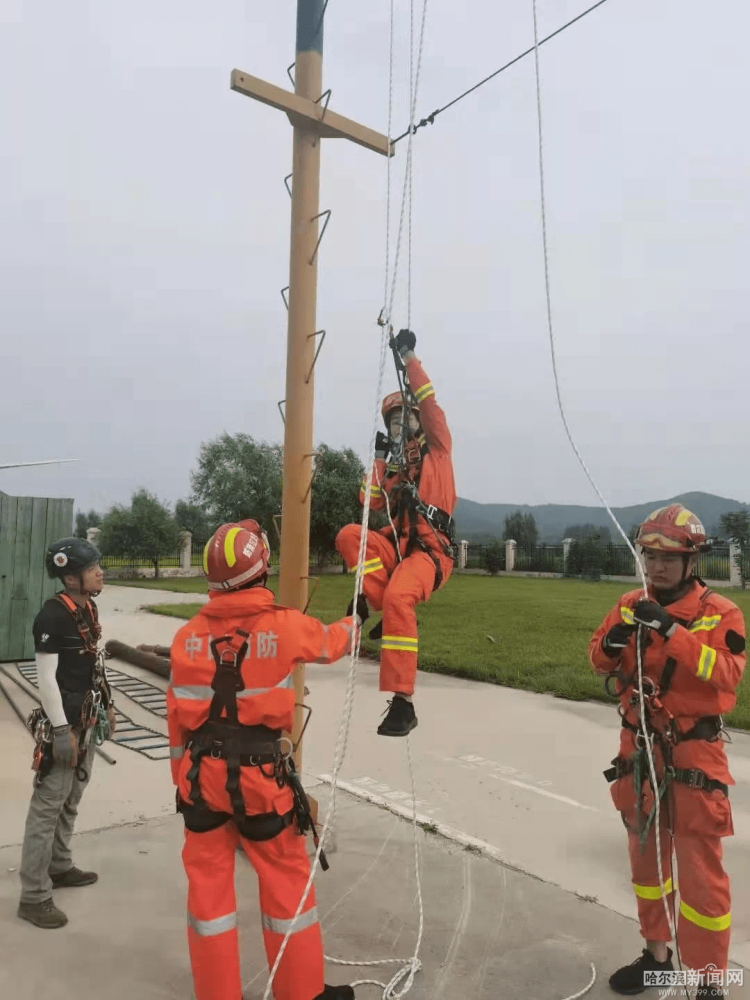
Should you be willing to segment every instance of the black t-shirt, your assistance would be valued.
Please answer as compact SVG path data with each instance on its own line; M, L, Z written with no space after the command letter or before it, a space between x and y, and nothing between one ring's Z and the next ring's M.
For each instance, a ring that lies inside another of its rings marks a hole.
M76 726L79 722L82 704L87 692L92 688L97 655L87 651L72 615L56 596L46 602L34 620L33 631L36 652L58 654L58 665L56 679L61 692L64 710L69 723ZM93 633L95 622L87 607L81 609L85 621ZM95 610L96 605L91 601Z

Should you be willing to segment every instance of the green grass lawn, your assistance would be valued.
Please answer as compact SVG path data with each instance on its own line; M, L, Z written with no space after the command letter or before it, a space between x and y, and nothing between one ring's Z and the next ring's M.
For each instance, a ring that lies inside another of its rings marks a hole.
M589 638L618 597L627 590L627 584L468 575L457 575L425 605L419 605L419 669L546 693L573 700L610 700L603 690L602 680L591 671L586 652ZM308 612L328 623L343 615L353 592L354 577L336 574L321 576ZM746 678L739 689L737 708L727 720L728 724L750 730L750 683ZM201 578L163 581L141 581L139 585L185 592L206 592ZM199 604L159 604L149 609L157 613L189 618L198 611ZM750 617L750 593L726 589L725 594L739 605L746 617ZM377 657L379 645L366 639L362 643L369 653ZM274 591L279 580L275 576L269 580ZM378 619L374 615L366 629Z

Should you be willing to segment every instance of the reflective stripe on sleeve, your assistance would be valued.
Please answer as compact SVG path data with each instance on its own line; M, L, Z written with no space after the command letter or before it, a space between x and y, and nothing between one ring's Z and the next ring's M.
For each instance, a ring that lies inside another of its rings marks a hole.
M716 650L706 645L702 645L697 668L696 674L698 678L704 681L710 680L716 660Z

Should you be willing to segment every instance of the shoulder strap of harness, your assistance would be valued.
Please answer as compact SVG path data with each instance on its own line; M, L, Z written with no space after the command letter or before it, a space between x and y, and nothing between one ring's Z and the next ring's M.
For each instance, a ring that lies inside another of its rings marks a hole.
M248 650L249 632L237 628L234 633L211 641L210 646L216 667L211 686L215 693L212 700L209 712L209 721L219 721L226 710L226 721L238 723L237 692L244 690L244 683L241 671L241 667Z
M88 600L85 606L89 613L93 624L93 637L91 628L85 618L81 607L64 592L59 592L55 596L62 603L75 622L79 635L87 650L95 653L101 636L101 629L98 619L98 615L92 603Z

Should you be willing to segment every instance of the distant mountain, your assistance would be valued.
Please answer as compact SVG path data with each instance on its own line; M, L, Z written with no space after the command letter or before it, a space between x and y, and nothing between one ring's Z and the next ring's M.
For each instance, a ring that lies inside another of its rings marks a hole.
M540 541L557 542L561 540L566 529L572 525L589 523L610 528L613 539L617 532L605 509L601 506L545 505L482 504L459 497L455 517L457 524L457 538L476 542L502 537L505 517L517 511L533 514L539 530ZM640 523L656 508L679 502L699 516L710 535L717 534L720 518L724 513L747 508L748 504L702 492L690 492L670 498L632 506L611 508L626 532L634 523Z

